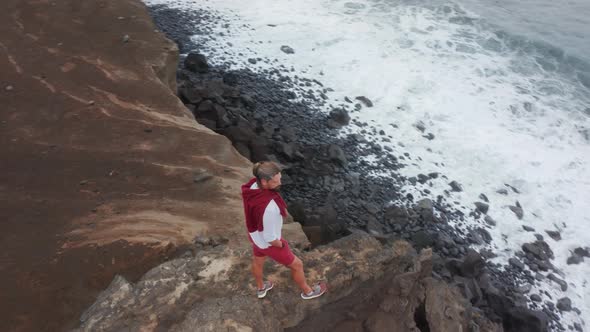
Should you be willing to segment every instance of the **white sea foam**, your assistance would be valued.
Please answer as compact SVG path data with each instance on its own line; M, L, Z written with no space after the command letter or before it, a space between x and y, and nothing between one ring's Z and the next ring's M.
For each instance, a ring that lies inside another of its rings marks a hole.
M198 8L215 10L230 20L229 30L219 24L214 31L225 35L209 43L217 48L208 55L214 63L226 50L237 63L234 67L258 70L271 67L263 62L252 65L245 60L250 57L270 58L295 69L294 74L318 79L335 90L327 95L338 104L347 96L367 95L376 105L352 114L353 118L369 123L392 137L392 143L387 143L399 157L407 151L412 157L401 171L406 176L439 172L449 177L432 180L429 196L422 194L420 185L403 187L404 193L411 193L417 198L445 195L450 180L456 180L463 185L464 191L452 194L448 201L459 201L457 208L468 214L481 192L490 199L490 214L498 223L490 232L494 238L492 246L499 255L495 260L504 264L526 242L535 241L533 233L523 231L522 225L529 225L544 235L556 255L553 264L564 272L569 284L567 292L548 282L538 285L533 291L546 290L554 301L568 295L586 320L590 322L590 262L573 265L565 264L570 251L579 246L590 246L590 218L586 212L590 205L590 143L582 132L590 127L590 92L578 82L574 73L539 64L543 60L532 51L512 48L476 17L453 5L413 5L400 1L296 0L261 0L244 2L231 0L185 1L148 0L148 4L164 4L182 8ZM525 212L523 220L518 220L507 206L520 202ZM543 230L559 230L563 239L557 242L547 236ZM513 185L521 193L497 194L498 189L507 188L504 184ZM296 54L285 54L280 49L280 45L290 45ZM425 133L418 131L413 124L420 120L426 125ZM579 321L575 316L565 313L564 323ZM359 128L350 125L344 132L358 132ZM436 135L431 141L422 136L426 133ZM479 223L469 218L468 223Z

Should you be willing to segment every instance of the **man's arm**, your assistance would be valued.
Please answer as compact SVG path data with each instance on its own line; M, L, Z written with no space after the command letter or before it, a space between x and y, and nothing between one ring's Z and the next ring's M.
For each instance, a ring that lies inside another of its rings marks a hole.
M270 242L269 242L272 246L282 248L283 246L283 242L279 240L274 240Z

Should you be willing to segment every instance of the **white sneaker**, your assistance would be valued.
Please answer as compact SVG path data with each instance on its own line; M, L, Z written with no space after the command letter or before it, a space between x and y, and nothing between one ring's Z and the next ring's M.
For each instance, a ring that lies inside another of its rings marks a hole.
M319 297L324 294L327 290L327 285L324 283L318 283L312 287L312 291L310 293L304 294L306 293L301 293L301 297L305 300L313 299Z
M257 297L260 299L264 298L269 290L271 290L274 286L274 284L270 281L264 281L264 285L263 289L258 289L257 292Z

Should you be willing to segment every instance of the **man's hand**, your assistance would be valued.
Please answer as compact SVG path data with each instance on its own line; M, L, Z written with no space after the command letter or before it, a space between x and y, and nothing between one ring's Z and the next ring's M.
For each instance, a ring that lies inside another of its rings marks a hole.
M282 248L284 245L282 241L278 239L276 240L274 240L270 242L271 245L275 247Z

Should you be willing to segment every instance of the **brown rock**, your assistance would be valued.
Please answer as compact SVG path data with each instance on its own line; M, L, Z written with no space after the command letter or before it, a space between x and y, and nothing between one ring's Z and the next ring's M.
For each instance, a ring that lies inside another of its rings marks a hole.
M206 248L192 257L173 260L153 269L134 285L117 278L99 297L98 301L84 313L79 331L105 331L124 327L134 330L159 327L166 328L166 322L174 322L172 331L194 331L223 330L229 327L238 330L272 331L284 329L288 331L318 331L341 330L345 327L360 328L371 331L406 331L427 325L433 331L464 330L470 321L476 320L484 331L499 331L496 326L483 318L470 313L468 304L457 291L432 278L432 252L426 249L417 257L407 242L399 241L384 245L365 233L359 232L311 251L301 253L302 260L308 263L307 273L310 280L327 280L330 292L316 300L303 303L287 269L279 267L270 269L268 277L277 285L262 302L255 297L247 261L242 256L249 248L234 250L223 246Z
M0 192L2 216L0 249L7 258L2 260L0 310L3 314L0 331L67 331L76 324L82 312L119 273L134 281L151 268L172 256L177 248L188 245L196 235L223 233L232 237L232 245L246 245L242 219L243 209L236 189L248 177L250 164L231 147L227 139L217 135L195 122L176 96L177 46L157 33L145 7L139 0L109 1L90 0L38 1L5 0L0 3L0 20L3 26L0 32L0 78L15 87L26 87L26 94L19 89L1 93L2 103L0 141ZM204 168L214 179L202 182L193 182L192 168ZM130 284L118 280L112 285L126 290ZM131 36L128 43L120 42L123 35ZM211 209L222 201L224 209ZM118 176L108 176L108 172L115 169ZM137 19L118 21L119 16Z

